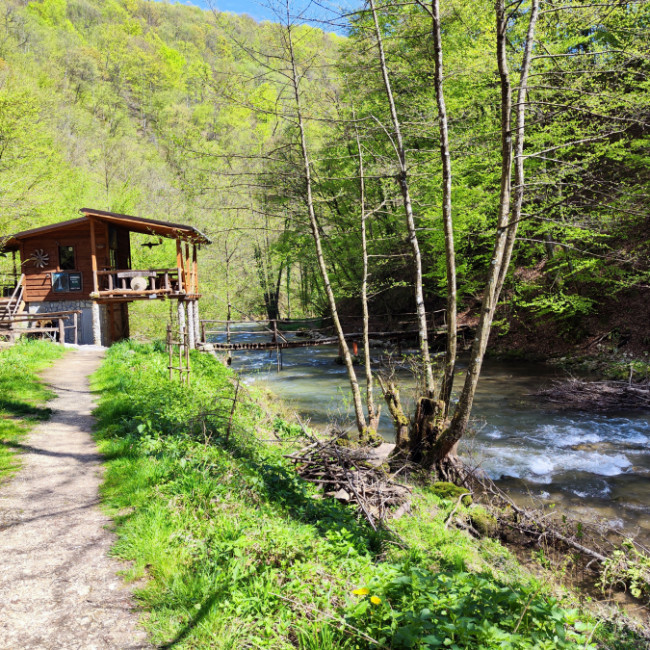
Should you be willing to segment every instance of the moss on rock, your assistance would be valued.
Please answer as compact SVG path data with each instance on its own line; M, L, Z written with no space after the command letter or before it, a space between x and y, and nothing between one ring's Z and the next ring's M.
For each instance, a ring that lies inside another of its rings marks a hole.
M441 499L450 500L455 500L461 497L461 495L465 494L462 500L464 506L469 506L472 502L472 497L468 494L466 489L449 482L440 481L433 484L431 488L432 492Z

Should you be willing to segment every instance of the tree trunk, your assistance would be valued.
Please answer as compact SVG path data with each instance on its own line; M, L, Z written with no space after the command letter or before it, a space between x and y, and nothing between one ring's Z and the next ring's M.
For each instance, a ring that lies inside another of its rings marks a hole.
M426 392L432 398L435 388L428 342L428 331L424 301L421 256L416 230L410 192L406 154L401 131L401 126L397 113L386 62L381 31L379 24L374 0L369 0L369 5L373 18L383 81L390 110L395 136L394 143L399 164L399 170L398 181L403 200L410 245L412 250L415 276L415 296L419 330L420 348L424 370Z
M410 432L410 424L409 420L404 413L401 403L399 392L395 384L391 381L387 383L379 374L377 378L379 383L394 424L396 437L396 452L394 456L405 459L409 456L411 451Z
M330 283L329 276L323 253L319 226L315 212L311 172L311 164L305 130L299 84L299 80L293 43L292 28L288 3L286 9L286 31L288 51L290 57L291 75L291 83L293 87L297 122L299 128L301 152L303 161L303 171L306 188L306 200L311 231L315 244L317 259L339 343L351 386L357 426L360 435L365 430L366 424L359 387L352 360L338 315L334 293Z
M508 17L504 0L497 0L496 9L497 35L497 54L501 91L501 154L502 158L500 199L496 239L487 282L484 290L480 318L472 348L468 369L459 402L450 425L439 438L430 456L430 465L441 463L451 451L467 430L471 410L481 368L489 337L494 314L514 243L518 221L510 214L511 196L511 181L513 161L511 121L512 101L512 92L507 60L506 37ZM520 211L523 192L523 151L525 119L525 100L536 23L539 11L539 0L532 0L529 24L520 76L516 122L518 162L521 166L517 173L520 180L517 187L514 212Z
M371 441L376 437L380 414L380 409L376 408L373 391L373 379L369 341L369 314L367 294L368 268L368 258L366 225L367 215L365 207L365 184L363 155L358 132L355 125L355 132L359 164L361 227L363 272L362 277L361 297L363 318L363 341L364 363L366 379L366 401L368 420L368 425L364 437Z
M434 83L438 112L442 169L442 212L445 240L447 286L446 321L447 325L447 337L443 378L438 398L444 403L442 416L446 417L449 411L454 378L457 349L457 293L455 255L451 192L452 186L452 178L446 106L443 88L443 62L439 0L432 0L432 32L434 48Z

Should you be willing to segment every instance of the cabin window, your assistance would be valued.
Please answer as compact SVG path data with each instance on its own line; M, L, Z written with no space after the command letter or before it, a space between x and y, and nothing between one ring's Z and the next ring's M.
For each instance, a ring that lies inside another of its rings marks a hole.
M53 291L58 293L63 292L73 292L82 291L82 274L79 272L70 273L66 272L58 272L52 274L52 285Z
M75 252L73 246L59 246L59 268L64 271L73 270L76 268L75 261Z

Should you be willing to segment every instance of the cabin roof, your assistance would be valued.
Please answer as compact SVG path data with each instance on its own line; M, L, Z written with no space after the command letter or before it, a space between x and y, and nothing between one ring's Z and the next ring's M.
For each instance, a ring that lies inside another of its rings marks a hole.
M84 224L91 218L123 227L132 232L147 234L155 234L160 236L188 241L198 244L210 244L211 240L200 231L192 226L143 218L134 216L87 208L83 208L79 211L85 216L79 218L56 223L19 232L9 236L3 243L0 238L0 247L6 250L17 250L22 239Z

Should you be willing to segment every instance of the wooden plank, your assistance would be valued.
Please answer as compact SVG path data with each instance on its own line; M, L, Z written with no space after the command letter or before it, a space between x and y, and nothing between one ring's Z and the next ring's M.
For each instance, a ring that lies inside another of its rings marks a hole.
M125 278L148 277L156 277L157 273L156 271L140 270L131 270L127 271L118 271L114 273L119 279Z
M100 297L121 296L136 296L140 295L167 294L171 293L171 290L163 289L145 290L141 291L130 289L117 288L111 291L107 290L97 292Z

